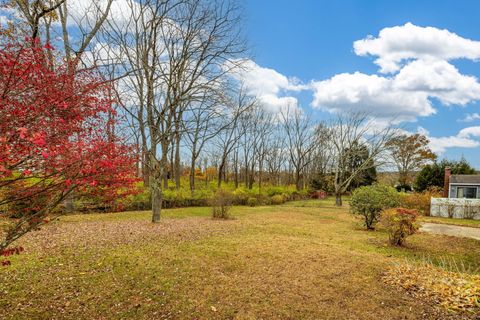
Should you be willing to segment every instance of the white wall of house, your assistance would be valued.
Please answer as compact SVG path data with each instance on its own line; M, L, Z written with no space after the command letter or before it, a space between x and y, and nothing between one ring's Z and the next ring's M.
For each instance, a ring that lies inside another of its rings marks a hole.
M433 216L454 218L467 219L473 219L480 220L480 199L451 198L431 198L431 202L430 215Z

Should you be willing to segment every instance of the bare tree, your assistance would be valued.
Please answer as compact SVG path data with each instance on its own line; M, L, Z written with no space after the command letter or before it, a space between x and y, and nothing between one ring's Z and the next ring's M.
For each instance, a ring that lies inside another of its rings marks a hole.
M54 1L44 0L15 0L15 4L24 17L26 22L29 27L31 32L30 37L34 40L38 39L40 33L42 19L46 19L49 23L48 15L50 15L63 4L65 4L65 0L58 0ZM47 32L50 33L50 24L48 24Z
M73 0L65 0L58 7L58 12L61 24L63 41L65 54L65 57L69 65L72 64L74 68L81 60L84 54L90 45L109 15L113 0L108 0L104 2L92 1L90 3L83 15L79 20L69 14L69 5ZM75 37L69 32L69 26L74 23L76 32ZM95 63L91 61L89 63Z
M279 185L281 182L282 170L285 170L285 165L288 161L287 147L285 141L282 129L282 126L276 125L273 132L269 137L267 141L265 157L266 169L268 173L269 178L269 182L275 185Z
M217 101L212 102L207 100L204 100L198 103L191 104L186 113L186 119L184 122L185 129L184 129L187 147L189 148L191 157L190 158L190 164L189 181L190 189L193 195L195 188L195 174L197 162L206 144L222 132L229 123L221 122L222 113L222 109L217 106Z
M166 175L169 153L175 145L177 149L175 163L180 163L180 140L185 128L183 116L188 107L201 102L207 97L219 96L225 77L234 66L238 64L237 56L244 52L245 47L239 33L239 20L238 9L231 1L167 0L163 1L147 0L140 2L129 0L131 11L131 17L126 23L118 24L109 21L109 26L104 31L106 41L111 44L116 44L119 50L118 56L122 64L128 85L135 98L133 102L126 106L126 113L138 122L138 127L142 134L142 146L144 150L152 197L152 222L159 222L162 202L162 181Z
M396 135L396 131L389 126L379 127L375 123L373 117L360 113L352 113L348 114L339 114L330 124L331 157L333 165L334 185L337 206L342 206L342 194L345 193L352 182L361 172L373 167L383 165L388 161L386 153L387 149L387 143ZM352 158L360 159L353 168L349 163ZM362 152L362 157L357 157L357 152Z
M332 171L332 145L330 137L330 129L326 123L322 122L316 126L315 131L315 146L312 152L312 160L307 168L309 180L309 183L316 181L317 186L319 184L324 191L328 191L329 184L327 180Z
M262 105L257 103L240 118L240 129L243 134L240 144L243 152L243 162L245 173L245 186L250 189L252 189L255 181L255 176L258 175L258 183L259 189L261 191L264 166L267 150L268 138L273 129L273 115L265 110Z
M314 129L308 117L305 116L299 108L288 107L280 113L282 123L287 139L287 147L291 164L294 170L294 180L297 190L302 190L304 187L304 176L305 170L312 159L312 152L315 146L315 140Z
M224 118L225 124L221 126L223 128L216 137L216 144L219 150L218 163L218 187L220 188L223 179L225 175L225 171L227 166L227 161L234 149L238 148L238 144L244 133L241 127L238 125L242 115L246 113L254 107L256 100L245 93L241 87L238 92L232 93L237 95L236 97L232 97L231 96L224 113L226 117Z

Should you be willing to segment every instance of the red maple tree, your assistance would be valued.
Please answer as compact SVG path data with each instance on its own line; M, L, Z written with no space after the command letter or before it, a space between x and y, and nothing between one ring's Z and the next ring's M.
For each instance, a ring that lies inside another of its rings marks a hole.
M46 50L54 50L50 46L8 44L0 46L0 228L0 254L5 256L22 250L6 249L18 238L64 212L57 207L72 193L95 193L106 201L112 200L124 193L131 192L135 182L134 165L135 160L131 148L115 135L113 128L115 119L111 89L95 69L74 70L66 64L51 66L46 59Z

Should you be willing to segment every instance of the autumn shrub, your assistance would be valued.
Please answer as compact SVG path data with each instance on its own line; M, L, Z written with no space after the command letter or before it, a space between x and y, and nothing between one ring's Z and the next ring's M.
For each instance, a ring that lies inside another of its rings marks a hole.
M0 168L0 193L14 184L24 184L8 191L7 199L0 198L0 204L7 204L13 215L2 216L11 220L8 229L0 239L0 251L3 251L15 241L29 232L35 230L48 221L64 213L60 210L54 211L72 194L87 193L99 199L110 201L122 194L128 194L137 180L134 172L136 156L132 145L126 144L123 136L117 136L113 128L116 122L114 106L116 100L112 92L111 84L105 81L100 71L90 68L79 70L61 62L53 68L45 59L53 49L50 45L42 46L36 39L18 40L14 37L1 44L0 53Z
M248 206L252 207L256 207L258 203L258 202L257 198L255 198L251 197L253 198L248 198L247 203Z
M279 205L285 203L285 199L284 199L283 195L275 195L270 198L271 202L271 204L275 205Z
M442 195L441 189L436 187L432 187L422 192L418 192L406 194L403 194L402 199L402 207L418 210L422 215L429 216L430 214L431 198L441 197Z
M418 215L418 211L414 209L396 208L392 208L382 212L380 221L382 226L386 229L389 235L389 240L392 245L398 246L402 246L405 242L407 236L414 234L418 229L416 221Z
M372 230L379 219L381 211L385 209L397 207L400 205L400 195L394 188L389 186L376 184L377 185L366 186L358 188L353 192L350 203L350 212L354 214L362 216L364 219L364 224L366 228Z
M233 198L234 198L232 193L228 191L223 189L218 189L215 193L211 199L210 202L212 209L212 214L213 218L218 219L226 219L230 218L229 212L231 208L233 202Z
M26 181L17 181L17 182L8 184L3 188L1 198L2 202L7 204L2 207L3 216L6 217L17 219L24 217L35 215L39 208L43 208L47 205L49 200L47 192L42 192L42 188L32 186L36 182Z

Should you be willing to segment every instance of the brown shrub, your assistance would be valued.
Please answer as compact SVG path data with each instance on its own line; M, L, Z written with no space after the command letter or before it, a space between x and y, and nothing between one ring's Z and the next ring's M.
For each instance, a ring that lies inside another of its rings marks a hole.
M404 244L406 237L413 234L418 230L418 226L416 224L416 220L419 213L415 210L411 209L397 208L393 208L382 212L381 219L381 223L385 228L389 235L389 239L391 244L396 246L400 246Z
M226 219L230 218L229 213L231 207L233 202L234 197L232 193L226 190L220 189L215 193L210 201L212 208L212 214L213 218L218 219Z
M283 195L275 195L271 197L271 203L274 205L279 205L285 203L285 199Z
M441 189L433 187L422 192L417 192L408 194L404 194L402 198L402 206L409 209L414 209L419 211L422 215L429 216L430 212L431 198L437 198L442 196Z

